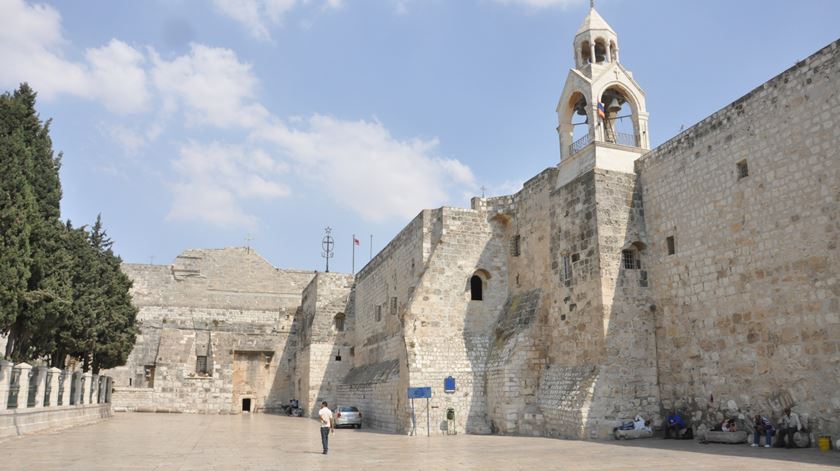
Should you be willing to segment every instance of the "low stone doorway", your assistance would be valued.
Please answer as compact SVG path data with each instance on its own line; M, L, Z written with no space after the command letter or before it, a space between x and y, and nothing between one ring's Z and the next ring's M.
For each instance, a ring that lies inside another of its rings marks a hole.
M242 412L250 412L251 410L251 398L242 398Z

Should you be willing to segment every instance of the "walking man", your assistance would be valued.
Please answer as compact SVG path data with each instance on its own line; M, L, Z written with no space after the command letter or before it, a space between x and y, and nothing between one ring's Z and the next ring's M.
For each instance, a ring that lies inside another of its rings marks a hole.
M321 423L320 430L323 449L323 454L328 454L328 444L329 434L334 431L334 423L332 411L328 407L328 403L324 400L321 404L322 406L319 412L319 418Z

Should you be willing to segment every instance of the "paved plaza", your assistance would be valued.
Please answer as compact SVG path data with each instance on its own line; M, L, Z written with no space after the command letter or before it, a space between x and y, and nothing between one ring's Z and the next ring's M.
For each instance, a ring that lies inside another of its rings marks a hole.
M317 422L309 419L256 414L227 416L128 413L94 425L0 441L3 458L0 467L4 470L327 470L335 469L382 470L530 470L539 469L576 470L719 470L724 469L799 470L840 469L840 452L820 452L816 449L794 450L757 449L742 445L702 445L692 441L641 440L630 442L589 442L517 437L460 435L447 437L409 437L362 430L341 429L332 436L330 454L322 456Z

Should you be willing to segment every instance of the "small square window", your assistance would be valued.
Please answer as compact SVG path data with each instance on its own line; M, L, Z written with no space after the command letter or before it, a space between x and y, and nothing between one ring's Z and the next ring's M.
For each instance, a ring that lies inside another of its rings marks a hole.
M576 254L572 254L571 259L572 263L578 262L580 259L580 254L578 253L574 253Z
M737 170L738 180L742 179L748 176L749 176L749 172L747 160L746 159L741 161L736 164Z
M670 236L666 238L667 252L668 255L671 255L675 254L675 240L674 236Z

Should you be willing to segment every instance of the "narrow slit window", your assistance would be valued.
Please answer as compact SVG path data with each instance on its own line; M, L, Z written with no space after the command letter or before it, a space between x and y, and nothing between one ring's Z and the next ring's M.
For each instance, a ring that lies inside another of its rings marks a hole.
M334 321L335 327L337 332L344 332L345 328L345 316L343 313L339 313L335 316Z
M521 235L515 235L511 241L511 255L514 257L519 257L521 254Z
M375 321L377 322L381 321L382 313L382 305L377 305L375 308Z
M563 284L567 287L571 286L572 278L572 266L569 254L562 257L563 264L562 269L563 269L562 276Z
M670 236L666 238L667 252L668 255L671 255L675 254L675 240L674 236Z
M392 315L396 315L398 310L398 298L396 297L391 297L390 304L390 314Z

